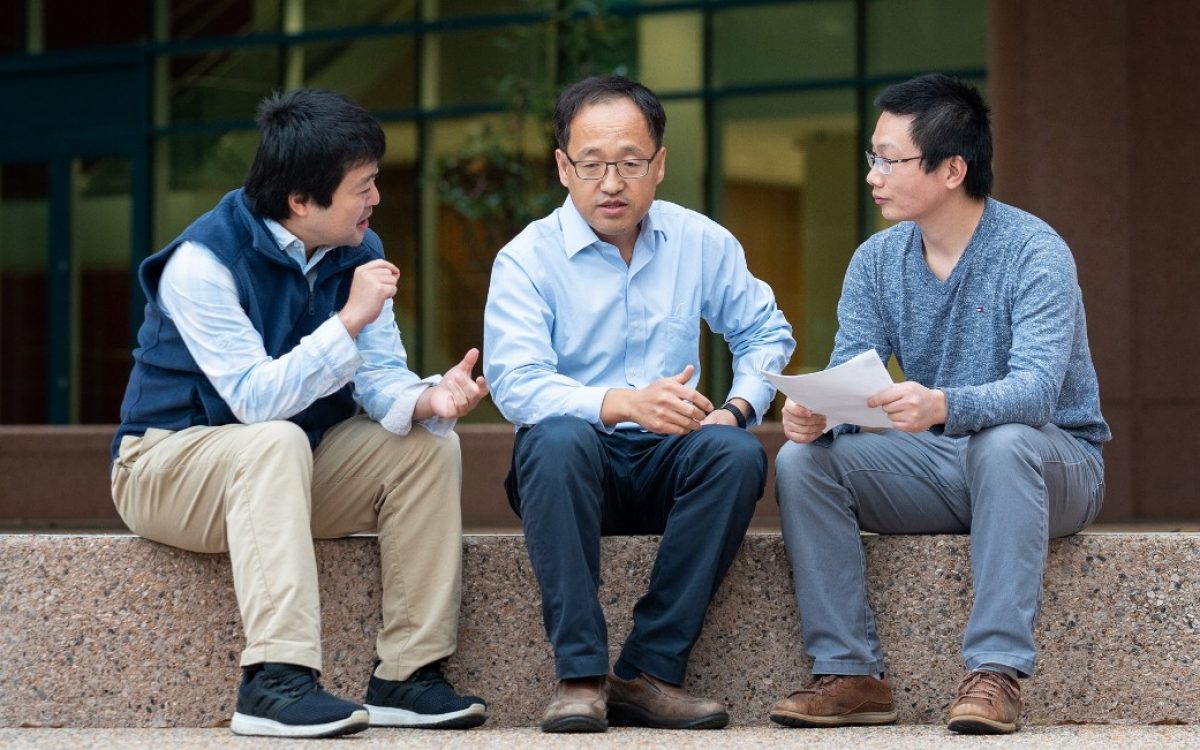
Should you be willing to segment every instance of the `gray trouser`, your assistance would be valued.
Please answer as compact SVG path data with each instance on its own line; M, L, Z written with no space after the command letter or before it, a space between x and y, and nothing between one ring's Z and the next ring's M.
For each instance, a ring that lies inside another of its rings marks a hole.
M986 664L1007 666L1026 676L1035 672L1034 630L1041 603L1042 580L1049 538L1069 535L1085 528L1099 512L1104 490L1102 461L1059 427L1005 424L965 437L949 437L931 432L912 434L894 430L841 435L832 441L784 445L776 459L777 489L784 538L792 565L806 649L814 659L813 674L876 674L884 671L884 660L867 597L865 558L859 530L881 533L970 533L975 602L963 639L963 659L969 671Z

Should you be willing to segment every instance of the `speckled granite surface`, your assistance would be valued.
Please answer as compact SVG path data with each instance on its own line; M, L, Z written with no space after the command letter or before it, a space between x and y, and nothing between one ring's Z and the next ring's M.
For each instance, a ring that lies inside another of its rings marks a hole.
M1027 727L1013 736L996 737L956 735L939 726L911 725L833 729L788 729L771 724L714 731L687 732L633 728L610 729L606 734L580 735L550 735L533 728L482 728L465 732L445 732L387 729L373 729L328 743L263 737L241 737L220 729L0 729L0 748L31 750L62 750L66 748L87 748L91 750L266 750L352 747L356 750L426 750L432 747L449 750L539 750L543 748L567 748L587 750L701 750L717 747L727 750L759 750L770 747L872 750L962 750L966 748L1033 748L1037 750L1152 750L1200 747L1200 728L1192 726L1076 726Z
M32 536L0 536L0 726L137 727L211 727L224 725L233 710L241 632L225 557L187 553L128 536ZM1042 671L1025 685L1026 723L1200 721L1200 693L1197 689L1200 534L1088 534L1052 543L1039 636ZM960 673L958 650L971 594L967 538L955 536L867 537L872 596L903 723L940 723ZM689 688L727 702L735 724L762 723L771 704L807 677L783 543L778 534L751 534L720 591L691 662ZM465 568L459 651L446 670L456 685L490 700L491 726L535 725L554 682L551 655L542 630L537 589L520 536L477 536L464 539ZM322 584L326 686L349 697L360 699L372 659L372 641L379 624L379 575L373 538L318 542ZM647 579L658 540L638 537L605 539L603 602L609 614L612 654L630 625L629 614Z

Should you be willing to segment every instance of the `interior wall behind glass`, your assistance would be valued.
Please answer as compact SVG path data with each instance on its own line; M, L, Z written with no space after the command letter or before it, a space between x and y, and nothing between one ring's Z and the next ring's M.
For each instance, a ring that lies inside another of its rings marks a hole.
M859 138L853 89L809 93L727 98L717 103L716 117L722 162L722 221L743 243L752 272L773 287L778 304L794 328L797 350L787 371L798 372L824 368L836 330L836 304L846 265L857 243L857 182L862 176L855 163Z

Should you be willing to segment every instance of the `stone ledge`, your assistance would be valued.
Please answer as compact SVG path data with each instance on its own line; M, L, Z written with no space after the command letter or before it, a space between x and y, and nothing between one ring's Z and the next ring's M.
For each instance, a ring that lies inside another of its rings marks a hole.
M242 634L225 556L192 554L130 536L0 535L0 726L215 727L230 718ZM1042 670L1026 684L1026 720L1031 723L1200 721L1200 695L1193 688L1200 643L1197 633L1199 590L1194 562L1200 555L1200 536L1192 534L1086 534L1053 542L1046 575L1045 605L1039 629ZM959 677L959 642L970 599L969 546L964 536L867 536L871 592L903 723L939 723ZM690 664L689 687L727 702L735 724L763 723L770 705L806 677L784 545L779 534L750 534L716 599ZM447 668L455 684L490 700L493 727L535 725L553 684L553 664L541 626L539 598L520 536L496 535L464 538L464 587L459 650ZM346 696L360 698L373 657L372 642L379 623L378 551L372 537L317 542L322 587L326 685ZM647 579L658 541L652 536L604 539L602 600L608 612L613 655L630 625L629 614Z

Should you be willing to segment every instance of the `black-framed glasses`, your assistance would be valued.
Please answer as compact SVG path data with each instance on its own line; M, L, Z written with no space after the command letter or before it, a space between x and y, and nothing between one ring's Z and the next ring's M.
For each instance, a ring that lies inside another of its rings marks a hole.
M607 173L609 166L615 167L619 176L624 179L639 179L645 177L648 173L650 164L657 156L658 151L651 158L630 158L614 161L607 161L587 159L576 161L564 152L564 156L573 167L579 179L593 181L602 180Z
M892 159L880 156L869 150L868 149L865 153L869 171L872 167L884 175L892 174L894 165L910 161L921 159L922 155L911 157L896 159Z

